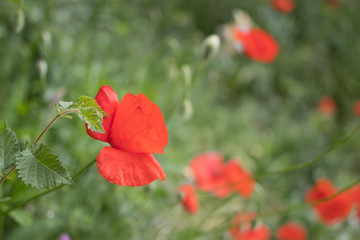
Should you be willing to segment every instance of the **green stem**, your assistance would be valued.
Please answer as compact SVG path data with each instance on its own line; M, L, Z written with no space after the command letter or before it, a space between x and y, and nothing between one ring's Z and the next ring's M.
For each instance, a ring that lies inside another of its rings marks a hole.
M47 195L47 194L55 191L62 188L63 187L68 185L60 185L56 187L45 191L37 194L17 204L5 211L5 214L7 214L13 210L22 206L33 200L45 195ZM78 172L72 177L74 181L86 170L97 161L95 159L93 160L85 166Z
M16 168L15 164L1 179L0 182L1 185L5 180Z
M283 214L288 212L302 207L309 206L323 202L328 201L336 197L340 194L350 189L356 185L360 183L360 179L341 189L334 194L328 197L323 198L310 202L304 202L292 205L284 208L284 209L273 211L268 213L260 214L259 217L264 219L270 217L274 215L278 215L279 213Z
M53 124L57 119L64 115L69 114L67 113L72 113L77 112L77 109L70 109L61 112L56 115L52 120L45 128L40 134L34 142L33 144L36 144L42 137ZM0 183L1 185L11 173L16 169L16 165L15 165L1 178Z
M34 142L33 144L36 144L42 137L52 125L57 119L64 115L69 114L67 113L72 113L77 112L77 109L68 109L70 110L66 110L59 113L55 116L52 120L45 128Z
M347 142L357 133L360 128L360 124L351 132L345 137L343 138L332 146L327 150L312 160L307 162L290 166L285 167L280 169L264 173L257 177L254 178L259 179L260 179L267 176L288 172L299 170L310 166L315 164L322 160L324 157L334 150L343 145Z

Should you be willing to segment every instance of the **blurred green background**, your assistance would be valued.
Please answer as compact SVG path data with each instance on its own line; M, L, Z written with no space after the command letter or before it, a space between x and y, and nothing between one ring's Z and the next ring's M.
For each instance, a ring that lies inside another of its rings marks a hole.
M232 0L162 1L158 0L18 1L0 0L0 118L7 122L24 144L26 139L31 143L56 113L54 104L60 100L71 101L82 95L95 96L101 85L111 85L120 98L127 93L143 93L159 106L164 115L169 132L169 142L163 155L155 155L168 176L163 183L159 180L145 187L134 188L117 186L106 181L98 173L95 164L81 176L78 183L32 201L5 218L4 233L6 239L57 239L64 232L74 239L230 239L228 228L232 217L238 212L253 211L263 214L304 201L304 194L320 177L328 177L338 187L345 187L359 178L359 134L314 166L299 171L271 176L258 180L253 196L246 200L236 195L226 199L218 199L206 193L199 193L201 211L193 217L184 211L174 191L180 184L191 182L186 165L193 156L207 150L220 151L227 159L234 156L241 158L244 166L256 175L282 167L311 160L357 126L359 121L352 111L353 103L360 99L360 17L358 0L343 0L340 8L332 8L323 0L298 0L295 11L286 15L272 9L267 0ZM228 53L224 44L213 58L207 61L202 58L202 42L208 36L218 32L222 25L232 21L234 9L241 9L249 13L256 25L272 34L282 49L275 62L269 65L252 61L243 55ZM59 119L41 141L49 145L59 157L72 175L96 157L104 144L89 137L82 122L78 120ZM271 215L261 220L273 230L289 219L303 224L309 232L309 239L357 239L360 234L359 222L352 216L334 228L321 225L307 206L301 209ZM27 188L14 177L2 187L4 204L13 205L40 192L35 189ZM318 102L325 94L334 97L338 107L335 116L322 116L317 109ZM183 102L190 89L185 86L185 71L192 74L191 99L193 114L188 120L184 115Z

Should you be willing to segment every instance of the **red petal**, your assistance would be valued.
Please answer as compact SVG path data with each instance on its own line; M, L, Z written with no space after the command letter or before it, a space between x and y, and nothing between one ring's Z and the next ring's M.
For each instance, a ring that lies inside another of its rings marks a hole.
M105 142L109 142L109 134L112 121L118 105L119 103L118 98L116 94L111 87L112 86L102 86L98 92L95 98L96 101L103 111L107 113L109 117L105 117L104 116L102 125L105 131L105 134L91 131L86 126L86 130L89 135L95 139Z
M161 166L151 154L132 153L124 152L108 146L107 146L102 149L97 157L97 164L99 172L107 181L123 186L129 186L133 187L142 186L150 183L160 178L164 181L166 175L163 171Z
M223 176L222 172L223 166L223 159L220 153L212 152L207 152L202 154L201 154L194 157L189 164L194 176L197 187L201 190L206 191L215 191L215 195L219 197L223 197L228 196L228 189L222 189L227 187L227 183Z
M280 12L287 13L288 13L293 11L295 7L295 2L292 0L271 0L271 3L274 8Z
M233 29L233 35L235 39L241 42L245 49L245 54L250 58L262 62L266 63L270 63L274 61L277 56L279 52L279 47L275 39L269 34L263 30L254 28L249 31L244 31L237 29Z
M354 202L353 195L353 191L346 191L329 200L321 202L316 203L313 205L313 209L320 220L325 224L331 225L343 221L347 217L351 210L352 206ZM320 179L315 185L315 186L308 191L306 195L306 201L311 202L332 196L338 191L328 179Z
M164 119L160 110L157 105L151 102L145 95L141 94L137 96L129 93L124 96L117 109L111 128L111 132L109 140L111 145L116 148L124 151L136 153L164 153L163 149L166 145L168 140L168 134Z
M180 192L182 192L184 195L182 201L182 203L186 211L187 210L190 214L194 214L198 213L199 209L199 204L198 197L196 193L195 189L192 185L188 184L183 184L175 191Z
M293 222L288 222L284 224L276 231L276 236L278 240L306 240L307 238L307 232L305 228L301 225L297 223Z
M255 180L253 179L251 174L241 167L235 159L233 159L226 163L224 167L223 172L225 178L227 179L228 183L233 190L237 192L242 196L245 197L249 197L252 193L254 189Z

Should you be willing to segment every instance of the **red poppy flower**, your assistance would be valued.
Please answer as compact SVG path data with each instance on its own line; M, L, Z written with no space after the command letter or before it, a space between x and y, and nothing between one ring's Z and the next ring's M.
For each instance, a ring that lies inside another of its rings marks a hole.
M357 217L360 221L360 184L359 184L355 186L352 191L353 196L355 205L357 208Z
M306 240L307 238L307 232L305 228L301 225L297 223L293 222L288 222L284 224L279 228L278 229L276 233L276 236L278 240Z
M266 240L270 239L271 233L270 229L266 226L267 225L261 224L259 225L254 228L252 228L251 223L256 217L256 213L242 213L244 214L240 214L236 215L234 219L232 224L232 228L230 229L230 233L233 239L236 240Z
M351 192L347 191L342 193L331 199L323 202L314 203L312 207L315 212L321 221L325 224L329 225L341 222L347 217L351 210L353 204L353 200ZM338 191L332 184L330 180L326 179L320 179L315 185L314 187L309 190L306 195L306 201L310 203L321 199L329 197L333 195Z
M105 134L94 132L86 128L87 133L95 139L110 143L111 147L107 146L102 149L97 157L97 164L99 172L107 181L124 186L140 186L148 184L155 180L160 178L164 180L166 175L163 171L161 166L151 154L154 153L163 153L168 140L168 135L164 120L161 112L157 105L153 103L143 94L134 95L129 93L124 96L120 103L116 94L110 86L102 86L95 98L101 109L107 113L109 117L104 117L102 125L105 131Z
M219 153L211 152L207 152L202 154L198 155L191 160L190 165L191 170L192 170L196 185L199 189L204 191L211 192L216 196L222 198L228 197L232 191L238 192L241 196L245 197L249 197L253 191L255 182L250 173L241 167L235 159L231 160L225 164L223 162L223 157Z
M252 193L254 189L255 180L251 177L253 176L238 164L238 161L240 160L232 159L227 162L223 168L223 174L229 186L229 188L235 191L239 194L244 197L249 197Z
M336 104L333 98L328 96L324 96L326 97L321 98L318 104L318 109L321 114L326 115L333 115L336 111L337 109Z
M341 3L340 0L327 0L328 3L331 7L336 8L340 7Z
M183 184L175 191L183 194L182 199L182 204L185 210L189 212L190 214L194 214L198 213L199 209L199 204L198 197L195 190L194 186L193 186L189 184Z
M263 30L255 28L246 29L233 28L233 36L236 41L241 44L243 48L246 55L250 58L254 60L266 63L270 63L274 61L277 56L279 52L279 46L274 38L269 34Z
M353 110L352 108L354 114L359 117L360 117L360 101L356 101L353 106Z
M293 11L295 7L295 3L294 0L271 0L270 2L273 8L279 11L279 12L288 13Z

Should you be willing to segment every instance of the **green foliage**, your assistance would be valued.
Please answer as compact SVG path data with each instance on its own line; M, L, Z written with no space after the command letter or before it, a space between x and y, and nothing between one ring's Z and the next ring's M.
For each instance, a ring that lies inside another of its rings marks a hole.
M4 133L0 133L0 174L5 174L14 166L19 149L18 146L18 140L14 132L10 128L6 127L5 126L5 131Z
M102 133L106 133L105 132L102 125L103 118L104 116L108 116L105 112L101 110L100 106L97 104L95 99L85 96L80 96L73 104L68 107L75 107L77 110L76 114L77 112L78 117L86 123L88 128L93 131Z
M27 149L23 150L20 154L17 159L16 166L18 170L19 176L24 182L25 184L30 185L39 189L49 189L61 185L65 184L69 185L74 183L66 169L62 165L61 161L57 158L45 144L41 144L39 145L34 145Z
M61 101L60 100L58 105L56 105L56 106L58 113L59 113L65 110L69 109L69 107L73 106L74 102Z

